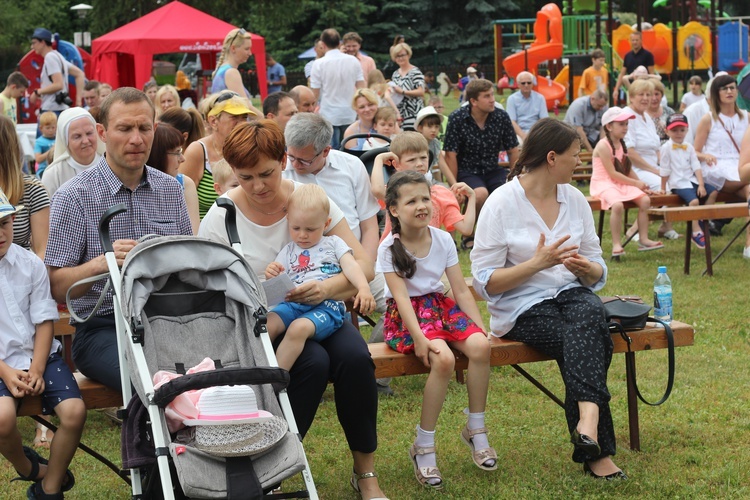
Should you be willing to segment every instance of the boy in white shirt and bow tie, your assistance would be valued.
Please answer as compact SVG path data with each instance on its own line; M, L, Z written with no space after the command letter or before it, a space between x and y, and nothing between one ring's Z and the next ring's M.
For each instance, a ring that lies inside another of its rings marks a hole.
M682 114L677 113L670 116L667 120L667 133L670 139L661 146L660 153L661 190L666 192L668 182L672 193L677 194L688 206L707 205L715 203L718 192L713 186L704 183L700 162L705 161L709 167L715 164L716 160L711 154L698 154L692 145L684 141L688 131L687 118ZM700 224L693 224L692 240L700 250L705 248L705 238Z

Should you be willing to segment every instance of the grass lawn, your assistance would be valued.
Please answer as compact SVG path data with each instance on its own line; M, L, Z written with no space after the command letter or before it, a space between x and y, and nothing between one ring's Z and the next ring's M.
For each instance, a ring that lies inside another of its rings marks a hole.
M509 366L493 369L487 412L490 441L499 454L499 470L485 473L474 466L458 434L466 421L462 411L467 405L465 386L452 382L437 428L438 462L447 484L440 498L559 498L563 497L750 498L750 390L750 326L747 303L750 263L742 258L742 242L736 243L714 268L714 277L700 277L702 252L695 251L692 275L682 275L684 240L666 241L663 251L638 253L632 243L626 247L627 255L619 262L609 262L609 281L602 294L637 294L649 299L658 265L667 265L673 282L675 318L696 327L695 346L676 349L676 384L670 400L658 408L640 406L642 452L629 451L624 356L615 354L609 373L612 409L618 441L617 463L631 477L627 482L603 483L584 476L580 467L569 459L572 451L562 409L547 399ZM425 375L393 379L394 397L379 400L379 446L375 465L384 491L393 499L433 498L436 494L417 485L407 453L419 418ZM327 389L314 424L304 443L320 496L327 499L356 499L348 483L352 460L336 416L332 386ZM114 474L80 451L71 465L78 482L67 498L130 498L130 490ZM98 412L90 412L83 440L119 464L119 428ZM650 400L662 392L666 378L666 351L638 353L638 384ZM525 368L562 395L562 382L554 362L527 364ZM23 498L28 483L6 483L14 474L5 460L0 467L2 498ZM743 221L735 220L720 237L712 238L715 253L725 245ZM33 422L22 418L21 427L25 442L30 443L34 435ZM459 253L465 274L469 274L469 253ZM602 244L606 256L612 251L607 229ZM301 485L301 481L285 483L285 489ZM683 223L675 228L684 233Z

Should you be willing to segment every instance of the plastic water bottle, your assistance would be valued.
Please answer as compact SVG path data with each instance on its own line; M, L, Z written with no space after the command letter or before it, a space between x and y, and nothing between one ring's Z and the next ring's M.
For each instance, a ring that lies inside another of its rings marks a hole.
M659 266L657 276L654 282L654 311L655 317L667 323L671 323L673 316L672 289L671 281L667 274L667 266Z

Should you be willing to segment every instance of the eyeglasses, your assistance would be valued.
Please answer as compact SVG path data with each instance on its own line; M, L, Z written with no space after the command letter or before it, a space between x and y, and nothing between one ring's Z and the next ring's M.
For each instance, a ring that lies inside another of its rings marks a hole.
M296 162L305 167L310 167L317 158L321 155L323 151L318 152L314 157L309 160L304 160L291 155L287 153L287 157L290 163L292 163Z
M737 86L735 85L728 85L726 86L720 87L720 89L718 90L725 92L736 92L737 90Z
M518 82L520 86L521 85L533 85L533 82L527 82L523 81L525 82Z
M398 54L394 57L399 58L408 57L408 53L400 53L402 54Z
M179 157L183 155L183 150L184 149L180 148L176 151L172 152L168 152L165 154L169 155Z
M233 44L235 40L238 36L242 36L244 38L247 32L244 28L240 28L235 34L232 38L229 44L230 46L233 45Z

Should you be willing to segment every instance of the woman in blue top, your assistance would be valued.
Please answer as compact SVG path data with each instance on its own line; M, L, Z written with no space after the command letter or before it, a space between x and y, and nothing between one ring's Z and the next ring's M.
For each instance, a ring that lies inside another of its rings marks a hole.
M241 27L230 31L226 36L224 40L221 54L217 64L217 67L212 76L213 80L211 90L212 94L228 89L241 96L245 96L250 100L251 96L250 92L244 87L241 75L237 67L246 62L250 58L252 46L251 34ZM263 116L257 109L252 108L252 111L256 112L256 116Z

